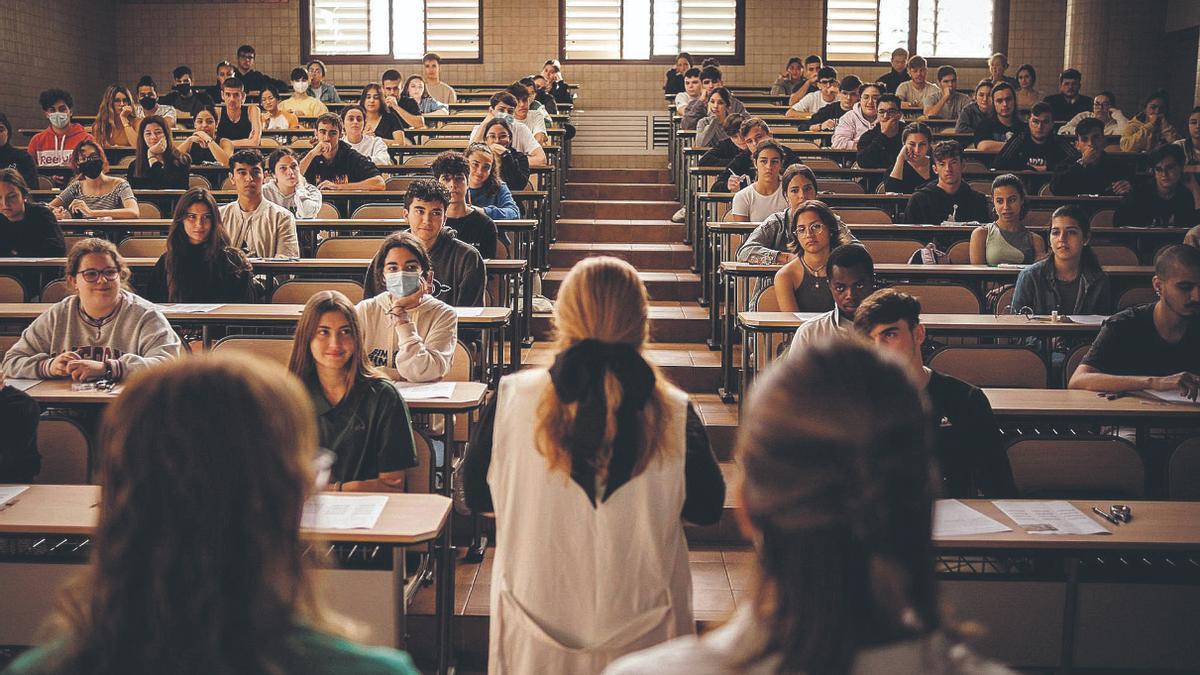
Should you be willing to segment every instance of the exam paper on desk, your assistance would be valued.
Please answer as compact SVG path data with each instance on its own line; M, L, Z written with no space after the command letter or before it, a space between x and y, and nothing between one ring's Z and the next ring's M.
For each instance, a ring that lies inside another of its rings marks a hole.
M406 401L413 400L446 399L453 397L456 382L409 383L403 382L394 382L395 386Z
M1011 531L1009 527L979 512L958 500L950 499L936 500L935 507L933 533L934 537L940 537L984 534Z
M42 380L36 379L6 378L3 383L20 391L25 391L42 382Z
M309 499L304 506L301 526L305 528L334 530L349 529L369 529L375 526L388 500L387 495L347 495L319 494Z
M11 502L19 495L28 489L29 485L11 485L7 486L0 486L0 506Z
M1196 406L1197 401L1185 396L1177 390L1150 390L1148 389L1141 392L1159 400L1171 403L1178 403Z
M1068 502L1060 500L1042 501L1020 501L998 500L992 503L1015 522L1019 528L1029 534L1072 535L1110 534L1110 531Z

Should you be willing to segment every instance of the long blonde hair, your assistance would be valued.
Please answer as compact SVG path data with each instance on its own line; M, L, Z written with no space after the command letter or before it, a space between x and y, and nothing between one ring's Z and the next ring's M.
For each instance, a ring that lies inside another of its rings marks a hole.
M127 105L136 110L136 104L132 95L128 89L118 84L112 84L103 93L96 117L91 130L93 137L101 144L109 147L125 145L125 143L115 143L114 135L121 126L120 116L114 105L115 96L119 93L126 95Z
M625 261L611 257L591 257L577 263L568 274L559 290L554 317L556 349L559 354L586 340L629 346L640 352L648 338L648 296L635 268ZM579 413L579 402L566 403L560 397L554 384L550 383L543 392L537 408L534 436L537 449L547 459L550 469L570 474L574 449L566 445ZM640 431L635 442L636 462L631 476L639 475L659 451L664 422L666 395L671 387L652 364L646 363L654 374L654 390L637 415ZM606 411L606 421L602 440L594 456L582 458L594 468L598 478L605 479L617 429L617 412L625 395L617 376L607 368L603 376Z

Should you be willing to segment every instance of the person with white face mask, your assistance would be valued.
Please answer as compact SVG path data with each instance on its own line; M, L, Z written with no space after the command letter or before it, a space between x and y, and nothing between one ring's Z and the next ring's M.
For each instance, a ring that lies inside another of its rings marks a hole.
M68 165L72 152L81 142L95 140L80 124L71 122L71 113L74 103L70 93L61 89L49 89L39 94L39 103L49 122L49 126L31 138L27 149L37 166L64 166Z
M308 94L309 86L308 70L301 68L294 68L290 75L292 91L291 97L279 103L282 110L291 112L300 117L317 117L328 112L328 107L318 99Z

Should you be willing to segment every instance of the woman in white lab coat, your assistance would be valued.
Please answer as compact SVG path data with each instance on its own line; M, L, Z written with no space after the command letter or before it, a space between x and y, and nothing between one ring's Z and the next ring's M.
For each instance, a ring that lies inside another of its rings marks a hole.
M683 520L708 525L721 519L725 487L700 420L690 406L686 394L667 382L641 355L648 336L648 296L632 265L614 258L598 257L579 262L563 282L556 305L557 355L551 369L526 370L504 378L477 428L460 473L466 504L474 513L494 512L498 524L491 587L489 673L599 673L616 657L695 631Z

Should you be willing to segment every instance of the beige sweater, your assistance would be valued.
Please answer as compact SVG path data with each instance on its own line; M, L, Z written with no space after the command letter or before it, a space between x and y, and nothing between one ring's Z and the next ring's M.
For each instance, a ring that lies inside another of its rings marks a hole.
M243 211L237 201L219 207L221 218L234 248L248 250L250 256L264 258L280 257L299 258L300 253L294 216L286 209L264 198L257 208L250 212Z

